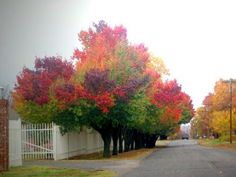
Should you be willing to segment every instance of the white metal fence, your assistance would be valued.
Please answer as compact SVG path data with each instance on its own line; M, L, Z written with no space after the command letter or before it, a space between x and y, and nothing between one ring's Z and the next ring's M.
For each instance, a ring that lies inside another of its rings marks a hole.
M73 132L62 135L61 134L58 126L52 123L48 124L22 124L21 128L22 156L22 160L33 159L52 159L56 160L65 159L82 154L97 152L103 150L103 142L100 135L94 130L90 130L84 127L78 132Z
M51 123L49 124L22 124L21 130L22 148L22 158L25 159L53 159L53 153L54 155L53 146L53 124Z

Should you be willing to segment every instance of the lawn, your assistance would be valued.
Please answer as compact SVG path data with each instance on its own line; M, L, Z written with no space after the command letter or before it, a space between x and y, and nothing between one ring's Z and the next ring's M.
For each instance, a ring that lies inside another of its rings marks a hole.
M47 167L33 166L35 167L17 167L11 168L8 172L0 173L0 177L114 177L115 175L115 173L111 171L105 170L98 170L88 171L76 169L57 168Z
M227 150L231 150L236 151L236 141L232 141L234 142L231 144L229 142L218 140L220 139L200 139L202 140L198 140L198 143L201 145L209 147L213 147Z

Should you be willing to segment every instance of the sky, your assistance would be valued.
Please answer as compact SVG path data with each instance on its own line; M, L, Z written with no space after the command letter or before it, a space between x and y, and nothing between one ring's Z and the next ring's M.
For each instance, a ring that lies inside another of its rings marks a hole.
M70 59L75 48L79 46L78 34L81 30L85 30L94 23L104 19L110 26L121 25L127 28L128 38L131 43L144 43L155 56L161 57L164 61L171 74L170 78L175 78L182 86L183 91L191 96L195 109L201 105L204 98L208 93L213 91L215 82L221 78L225 79L236 78L236 2L228 0L133 0L118 0L116 1L108 0L22 0L0 0L0 86L13 88L16 78L24 66L32 68L34 63L35 57L39 57L60 55L66 59Z

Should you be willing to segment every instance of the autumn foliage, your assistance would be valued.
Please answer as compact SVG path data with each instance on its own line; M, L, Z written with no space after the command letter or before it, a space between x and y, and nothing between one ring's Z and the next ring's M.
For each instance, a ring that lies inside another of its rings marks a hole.
M215 84L214 90L213 92L208 94L203 101L203 106L197 110L197 117L195 118L199 123L197 131L199 132L200 136L204 136L208 137L213 136L217 138L219 137L223 140L227 140L229 137L229 107L230 103L229 84L224 82L221 78L220 81L219 79ZM236 95L235 90L236 86L233 82L233 87L232 104L233 112L235 112L236 108ZM236 130L236 117L234 113L233 113L232 119L233 117L233 132L235 132Z
M164 81L162 76L169 73L162 60L150 54L147 48L144 44L131 44L128 42L126 29L122 26L109 27L103 20L98 23L94 25L86 31L81 31L78 36L83 48L74 49L73 58L75 65L59 57L47 57L35 60L35 66L33 70L24 67L17 79L17 83L14 92L14 103L16 111L27 121L32 121L33 112L35 112L33 121L43 122L43 118L36 118L40 111L45 114L48 113L46 121L53 121L61 126L66 131L71 130L76 126L90 126L99 132L104 141L104 156L109 156L109 150L111 139L113 139L113 153L117 154L117 144L118 137L121 137L121 142L125 139L125 150L133 149L134 141L137 149L143 146L150 147L155 146L155 141L161 134L167 136L178 128L178 123L189 121L193 115L193 108L190 97L180 89L181 87L176 80Z

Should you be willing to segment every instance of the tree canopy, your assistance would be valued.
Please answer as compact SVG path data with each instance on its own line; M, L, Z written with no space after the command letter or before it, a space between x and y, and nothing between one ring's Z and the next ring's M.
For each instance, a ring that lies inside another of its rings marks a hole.
M156 141L159 136L166 136L175 131L180 123L184 123L190 120L194 113L191 98L181 90L181 87L176 80L163 81L163 76L169 73L164 64L163 60L149 53L147 47L143 44L130 44L127 38L127 33L125 28L122 26L109 27L103 20L95 24L86 31L79 32L79 40L82 45L82 49L75 49L73 55L73 59L76 63L74 68L71 62L64 60L60 57L47 57L35 60L35 69L23 68L22 72L17 78L17 83L13 95L15 108L24 120L32 122L48 122L52 121L61 126L62 132L65 133L73 130L80 126L86 126L91 127L99 132L104 142L104 157L110 157L110 144L112 138L113 140L113 154L117 154L118 148L118 138L119 140L119 152L123 151L121 142L125 141L125 151L135 148L148 147L154 147Z
M206 136L210 136L212 135L216 137L219 137L224 140L228 139L229 131L229 106L230 102L229 85L226 83L221 79L219 79L215 84L214 90L213 93L209 93L205 98L203 101L203 107L202 107L197 110L197 114L196 121L201 122L198 126L197 130L202 133L199 135ZM233 90L232 99L232 104L233 112L235 112L236 108L236 94ZM235 114L232 115L233 121L233 131L236 131L236 118ZM232 85L234 91L236 87L236 86L235 82Z

